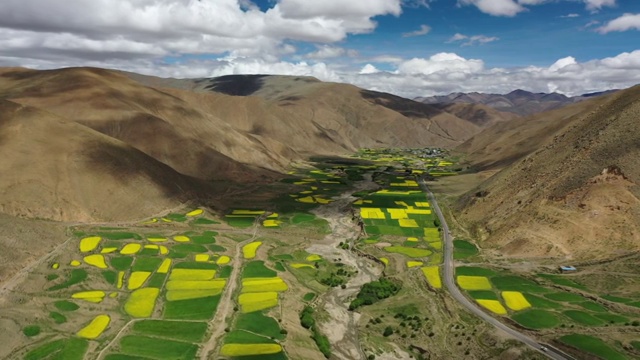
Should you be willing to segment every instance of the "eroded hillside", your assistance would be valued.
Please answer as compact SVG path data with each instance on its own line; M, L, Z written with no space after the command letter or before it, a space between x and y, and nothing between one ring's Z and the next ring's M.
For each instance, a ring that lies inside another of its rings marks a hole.
M264 76L185 80L162 79L95 68L74 68L40 71L17 68L0 69L0 98L7 109L1 135L11 140L0 143L1 151L16 154L3 162L3 173L13 175L2 179L0 209L8 214L71 221L112 220L131 217L135 213L142 217L180 202L193 200L213 206L222 204L231 184L243 188L249 183L266 183L281 176L288 164L311 156L345 154L364 147L409 146L455 146L481 130L480 126L434 107L387 94L367 92L354 86L321 82L311 78ZM35 163L25 170L25 163Z
M485 247L496 249L506 255L522 257L601 258L626 254L640 249L640 170L639 162L640 146L638 119L640 112L640 86L632 88L589 103L580 108L569 109L569 115L554 122L543 120L543 116L515 123L510 127L497 125L478 137L499 139L506 148L509 138L519 150L502 150L502 160L486 150L490 145L479 151L486 155L472 158L476 165L512 163L462 198L458 204L463 221L483 239ZM538 146L534 145L536 140L541 142Z

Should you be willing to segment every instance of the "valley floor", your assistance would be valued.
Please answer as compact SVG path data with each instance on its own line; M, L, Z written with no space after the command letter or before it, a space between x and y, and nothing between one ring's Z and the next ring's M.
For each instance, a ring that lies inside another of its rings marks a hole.
M19 359L297 359L421 359L547 358L550 352L540 351L537 340L579 358L586 354L614 359L632 358L639 354L638 323L640 318L639 273L626 267L638 258L630 257L601 264L583 264L575 274L555 274L553 259L528 264L495 256L495 249L486 249L449 210L440 219L420 182L424 176L447 210L449 200L465 191L487 174L459 174L454 160L439 154L427 157L405 150L364 150L351 159L322 159L293 168L286 179L264 188L260 196L245 195L220 214L194 204L134 223L69 225L69 236L3 284L0 306L1 346L0 358ZM455 286L475 309L536 341L534 350L466 310L446 288L446 247L452 245ZM451 244L441 231L448 232L447 222L454 237ZM601 337L604 326L608 336Z

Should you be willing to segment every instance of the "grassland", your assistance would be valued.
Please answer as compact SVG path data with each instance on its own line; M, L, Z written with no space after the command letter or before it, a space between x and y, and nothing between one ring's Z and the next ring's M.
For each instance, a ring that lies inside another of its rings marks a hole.
M600 339L589 335L573 334L571 335L567 335L560 337L560 341L566 344L608 360L623 360L628 358Z

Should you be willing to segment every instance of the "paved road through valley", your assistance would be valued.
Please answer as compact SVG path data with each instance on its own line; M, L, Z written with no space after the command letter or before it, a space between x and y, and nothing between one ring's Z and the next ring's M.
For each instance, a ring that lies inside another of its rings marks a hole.
M438 205L434 195L427 186L422 178L419 182L424 191L428 193L429 198L432 208L436 213L441 223L444 241L444 251L443 278L446 286L453 298L473 313L497 328L505 332L514 338L529 346L535 350L548 357L555 360L570 360L574 358L549 345L539 343L534 339L516 330L509 327L483 311L480 307L476 305L463 295L456 285L454 279L455 268L453 257L453 241L446 221Z

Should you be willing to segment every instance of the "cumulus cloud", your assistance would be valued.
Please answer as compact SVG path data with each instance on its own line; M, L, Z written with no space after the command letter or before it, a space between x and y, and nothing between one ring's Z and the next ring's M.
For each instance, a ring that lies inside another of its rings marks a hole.
M527 10L526 6L540 5L546 3L554 1L555 0L458 0L458 6L471 5L475 6L482 12L494 16L502 16L511 17L515 16L519 13ZM616 5L616 0L582 0L586 7L586 9L592 12L596 12L605 7L612 7ZM568 14L576 16L564 16L567 17L574 17L579 16L576 14Z
M458 5L472 5L478 8L482 12L490 15L497 16L503 16L512 17L521 12L527 10L518 3L512 0L458 0Z
M457 33L451 37L447 42L448 43L457 42L461 42L461 46L470 46L474 45L483 44L499 40L499 37L491 37L483 35L479 35L469 36L463 34Z
M376 67L370 64L366 64L359 72L359 74L363 75L366 74L372 74L380 72Z
M68 54L69 58L75 58L79 50L82 56L127 57L133 58L144 54L156 56L160 54L214 54L233 53L240 56L277 56L288 51L287 41L304 41L318 43L331 43L345 39L348 34L359 34L373 31L377 24L372 18L379 15L399 15L401 11L401 0L377 0L344 2L340 0L325 0L317 3L299 0L281 0L264 12L247 0L224 0L208 1L186 0L65 0L65 7L53 1L31 0L3 0L0 15L0 36L4 42L0 46L6 55L33 56L35 60L44 53Z
M612 7L616 5L616 0L584 0L585 5L586 3L586 8L591 11L597 11L604 7Z
M589 92L628 87L640 83L640 49L629 53L625 52L613 57L581 62L570 56L558 60L547 67L532 66L516 68L486 68L480 59L466 59L458 55L449 53L437 54L427 58L411 59L399 64L396 71L384 72L363 76L358 75L347 77L353 84L374 90L392 92L406 97L425 96L455 92L470 92L474 91L500 93L507 93L518 88L536 92L551 92L556 91L571 96Z
M324 59L340 57L345 56L354 57L358 55L358 52L352 49L347 49L340 47L333 46L327 45L323 45L321 46L317 46L318 50L307 54L304 56L310 59Z
M604 34L615 31L621 32L631 30L640 30L640 14L625 13L621 16L609 22L603 26L597 29L597 31Z
M404 33L403 32L402 37L409 37L420 36L428 34L431 30L431 27L425 24L421 25L419 29L411 32Z
M483 61L474 59L468 60L454 53L438 53L427 59L423 58L414 58L399 64L397 73L401 74L414 75L419 74L424 75L439 74L446 74L461 73L468 74L477 72L483 69L484 65Z

